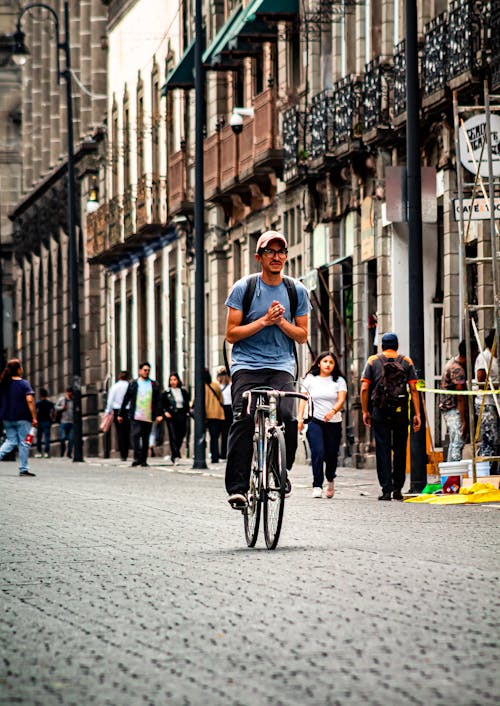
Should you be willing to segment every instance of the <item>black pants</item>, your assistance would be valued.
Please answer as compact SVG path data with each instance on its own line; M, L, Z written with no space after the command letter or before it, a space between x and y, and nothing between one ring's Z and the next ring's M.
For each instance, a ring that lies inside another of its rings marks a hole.
M144 464L147 463L149 444L149 438L153 423L144 421L132 420L131 424L132 434L132 439L134 454L134 461L140 464Z
M170 418L166 418L167 428L169 436L169 440L171 453L171 460L182 457L180 452L183 441L186 435L187 423L187 416L185 412L174 412Z
M372 415L372 425L376 446L376 459L378 480L383 493L389 493L394 490L400 490L404 487L406 466L406 454L409 422L407 414L395 414L391 417L374 408Z
M220 458L225 460L227 456L227 447L228 437L229 431L233 421L233 416L232 405L224 405L224 412L225 418L223 424L221 435L220 452Z
M244 370L238 371L233 375L231 391L234 419L229 432L225 483L228 494L244 493L248 490L253 450L254 423L252 414L242 415L243 392L252 389L266 386L281 390L294 391L293 376L288 372L268 369ZM283 399L278 402L278 416L285 424L286 464L288 471L292 468L295 457L298 442L297 433L297 422L295 418L295 399Z
M119 414L119 410L113 410L114 418L114 424L116 431L119 451L122 461L127 459L130 446L130 421L128 416L123 416L121 424L116 420Z
M211 460L212 463L219 463L219 440L220 436L223 426L223 420L219 419L211 418L210 419L206 419L206 423L210 439L210 445L209 445Z

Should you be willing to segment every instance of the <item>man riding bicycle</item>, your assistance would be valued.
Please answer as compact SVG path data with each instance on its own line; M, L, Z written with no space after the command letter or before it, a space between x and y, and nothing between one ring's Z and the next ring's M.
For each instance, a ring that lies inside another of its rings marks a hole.
M246 504L253 450L254 425L252 416L244 412L242 395L245 391L261 387L268 387L280 390L293 390L295 364L294 343L305 343L308 333L308 315L311 308L307 291L302 283L290 278L287 287L282 272L287 259L287 241L283 234L276 231L267 231L258 238L255 257L262 265L247 312L243 310L249 277L245 277L235 283L225 303L228 309L226 332L226 340L233 344L231 369L232 383L231 391L234 419L229 433L226 472L226 489L229 494L228 502L236 509L242 509ZM297 447L297 422L294 415L294 399L282 399L279 412L285 426L286 466L289 472L293 464ZM290 287L296 287L296 309L292 321ZM292 489L288 480L287 494Z

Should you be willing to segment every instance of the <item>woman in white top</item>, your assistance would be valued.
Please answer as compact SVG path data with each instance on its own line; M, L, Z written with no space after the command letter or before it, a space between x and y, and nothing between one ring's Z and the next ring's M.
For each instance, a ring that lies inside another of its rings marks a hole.
M112 385L108 393L105 413L113 412L114 418L114 423L116 430L120 456L122 461L126 461L127 459L130 446L130 421L128 417L124 417L122 422L118 423L117 419L124 397L129 385L130 376L128 371L124 370L119 373L117 381Z
M341 439L342 425L342 416L341 412L347 396L347 387L346 382L340 371L336 357L332 352L327 351L319 354L306 375L303 382L304 387L310 395L314 404L313 418L308 422L307 436L311 452L311 459L313 475L313 498L322 498L324 478L326 475L326 498L332 498L334 494L334 478L336 477L337 459ZM298 425L299 433L304 427L304 414L306 403L302 400L299 408Z

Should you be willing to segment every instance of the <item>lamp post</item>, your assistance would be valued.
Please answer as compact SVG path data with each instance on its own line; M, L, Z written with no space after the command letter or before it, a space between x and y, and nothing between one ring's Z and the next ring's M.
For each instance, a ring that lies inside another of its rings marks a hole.
M417 0L406 0L406 84L407 110L406 134L408 230L409 241L408 250L409 280L409 318L410 354L420 377L425 378L425 346L423 296L422 208L421 199L420 134L419 108L420 104L420 94L418 73ZM425 416L421 415L423 421L420 431L413 434L410 446L410 492L420 493L427 483L426 460L426 439Z
M76 233L76 208L75 169L73 139L73 120L70 51L69 34L69 19L68 2L64 1L64 41L60 41L59 17L55 10L47 4L41 3L31 3L22 8L18 16L17 27L14 36L14 44L13 59L19 65L23 65L29 53L24 42L25 35L21 29L21 19L26 12L35 8L42 8L51 14L55 24L57 48L56 54L57 76L58 84L62 76L66 84L67 149L68 163L67 169L68 187L68 217L71 308L71 351L72 365L74 418L73 429L74 439L73 462L83 462L82 441L80 331L79 322L79 300L78 251ZM64 52L65 62L64 70L60 69L59 52Z
M193 468L201 469L206 468L204 419L205 413L205 395L204 374L205 360L204 321L205 317L204 306L204 173L203 128L205 74L202 64L203 40L202 7L202 0L195 0L195 58L194 62L195 78L195 199L194 218L195 240L195 358L195 395L194 418L195 423L194 440L194 457Z

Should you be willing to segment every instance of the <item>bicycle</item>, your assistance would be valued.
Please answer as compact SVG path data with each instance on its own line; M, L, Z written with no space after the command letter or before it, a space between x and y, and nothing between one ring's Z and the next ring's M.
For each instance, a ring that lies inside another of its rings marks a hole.
M268 549L275 549L279 540L283 517L287 476L286 461L286 454L283 425L278 423L277 412L277 402L278 398L291 397L305 400L311 405L309 396L301 393L259 388L242 393L248 409L252 410L255 397L255 406L253 414L255 422L254 445L247 502L243 510L245 534L248 547L254 547L258 536L261 514L263 512L265 542Z

